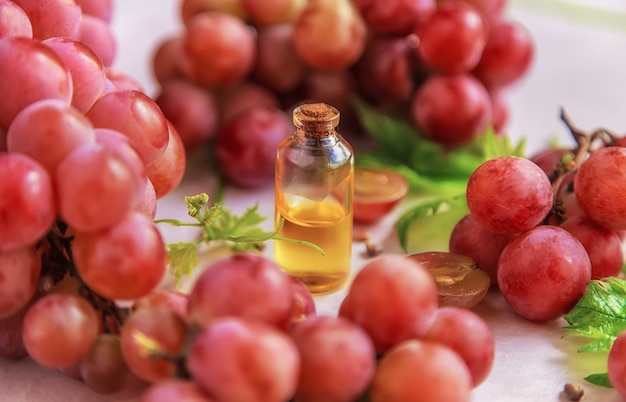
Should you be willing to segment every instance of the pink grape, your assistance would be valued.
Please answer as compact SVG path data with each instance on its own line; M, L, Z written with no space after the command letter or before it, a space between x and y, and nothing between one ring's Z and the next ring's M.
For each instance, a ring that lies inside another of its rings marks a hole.
M122 355L120 338L116 335L105 333L98 336L80 362L80 371L82 381L92 390L100 394L109 394L117 392L121 390L125 387L129 369Z
M314 298L311 293L303 282L297 278L290 276L292 286L293 302L293 307L292 309L290 323L293 324L306 319L317 314L317 310Z
M552 207L552 186L548 177L540 167L528 159L512 156L504 156L491 159L481 164L470 176L467 187L466 196L469 209L476 219L489 230L500 233L517 233L526 231L538 225L546 218Z
M492 286L497 286L497 268L498 260L503 249L514 236L513 234L501 233L494 232L486 228L476 220L473 214L469 213L455 225L450 235L449 244L449 252L470 257L476 261L478 267L488 274L491 280Z
M52 49L61 58L71 74L73 85L73 91L71 105L84 114L102 93L104 89L106 76L102 62L96 53L83 43L70 38L55 37L43 41L43 43Z
M252 32L243 21L229 14L207 11L193 17L189 22L183 38L184 51L189 59L193 78L200 83L209 87L226 87L241 81L252 70L256 49Z
M422 265L398 255L382 255L366 264L354 279L340 307L339 315L361 326L371 337L377 352L384 352L396 344L405 340L422 336L433 322L438 305L437 290L433 277Z
M9 37L16 37L20 36L32 38L33 34L32 24L26 13L15 2L8 0L0 0L0 38Z
M55 52L45 45L38 41L24 37L0 39L0 91L5 99L12 101L0 103L0 126L7 129L17 113L30 104L42 99L58 99L70 103L73 89L70 72Z
M256 107L249 109L234 116L219 132L215 141L215 153L219 170L230 183L243 188L258 188L265 185L273 180L276 149L281 142L294 132L294 128L285 114L281 109Z
M285 330L290 323L293 302L292 285L289 277L272 261L262 256L248 253L238 253L219 260L206 269L196 281L189 296L188 315L189 322L200 327L205 327L211 324L215 319L226 316L235 316L247 320L259 321Z
M145 184L144 191L140 199L135 208L135 210L153 219L155 218L157 210L157 199L156 192L153 185L150 180L151 179L146 178L146 182Z
M113 65L117 51L117 42L111 27L107 22L97 17L84 14L81 17L79 25L73 37L86 45L90 48L98 55L104 66L108 67Z
M500 16L504 11L506 6L507 0L437 0L437 4L445 4L445 3L461 1L472 5L478 10L490 21Z
M320 70L343 70L354 64L362 54L365 47L367 32L366 26L361 16L352 3L348 1L322 0L311 0L298 15L293 23L293 41L297 54L307 65Z
M122 90L109 93L98 99L86 115L96 128L108 128L116 130L130 138L132 144L140 155L145 164L153 162L166 150L169 134L166 118L156 102L142 92L135 90ZM117 116L113 120L111 116Z
M24 319L22 332L24 344L31 358L40 365L51 368L59 368L68 367L78 362L89 350L98 335L99 329L98 315L95 310L87 300L77 295L57 293L51 293L41 298L31 306Z
M162 289L160 290L156 290L141 298L136 300L133 304L133 309L138 310L146 308L166 308L178 314L182 318L186 318L189 300L189 294L173 290L168 290Z
M149 308L138 309L128 317L123 325L120 337L122 356L132 373L144 380L150 382L159 382L167 380L177 375L176 362L162 355L178 356L182 351L188 333L188 329L183 319L171 310L164 308ZM146 349L145 341L156 346L157 350Z
M167 147L164 152L158 159L147 166L147 171L148 177L153 185L155 190L156 197L161 198L168 194L180 184L184 176L186 165L186 154L183 142L175 127L168 121L169 133L169 139Z
M626 397L626 332L623 332L617 336L609 352L607 360L607 365L608 377L612 386L615 388L621 397Z
M258 322L246 321L237 317L222 317L199 333L193 342L186 363L189 372L196 383L218 400L229 401L268 402L283 402L289 399L296 389L300 360L297 348L289 336L274 327Z
M469 74L459 74L455 75L436 75L429 78L423 83L413 96L411 103L411 116L424 136L432 141L448 146L455 146L467 143L486 130L492 119L491 100L488 92L480 82Z
M184 79L191 77L189 61L183 49L184 39L182 35L175 35L161 40L155 47L152 57L152 68L154 77L159 84L163 85L171 79Z
M140 92L144 92L142 87L133 77L126 73L122 71L109 67L105 69L106 76L105 87L102 95L112 92L130 90L135 90Z
M28 353L24 346L22 338L22 326L25 315L30 307L30 306L37 296L35 296L30 302L15 313L7 317L0 318L0 356L1 358L18 360L27 357Z
M448 347L431 341L413 339L397 344L384 355L380 361L371 385L370 398L371 402L419 402L442 401L469 401L471 394L471 377L467 366L458 354Z
M99 18L108 23L110 23L112 18L113 12L113 0L76 0L76 2L80 7L83 14Z
M597 150L580 166L574 180L574 187L577 200L585 214L605 228L616 230L626 230L626 147L606 147Z
M266 87L278 93L285 93L289 91L294 90L302 83L307 72L307 67L297 54L292 40L293 36L293 24L279 24L260 27L257 33L257 55L251 76Z
M41 253L32 245L8 251L0 251L0 282L0 318L6 318L17 313L28 304L35 295L39 281L42 266L41 257Z
M585 216L575 216L568 219L559 226L571 233L577 239L581 242L588 254L591 262L591 279L600 279L611 276L616 276L621 272L624 259L622 248L622 242L619 236L615 231L607 229L597 224L589 218Z
M112 151L115 156L121 158L133 172L133 175L136 180L137 188L140 189L144 188L144 181L147 177L146 167L140 157L135 148L133 147L129 138L123 134L116 130L104 128L97 128L94 130L96 143L104 146L108 149Z
M541 225L519 235L509 242L502 252L498 264L498 286L504 298L516 313L529 320L540 322L552 320L569 311L584 293L591 278L591 263L589 257L582 244L572 235L564 229L555 226Z
M295 324L290 333L299 351L301 363L298 384L295 394L295 399L302 402L324 401L329 402L351 402L364 392L374 374L376 366L375 350L372 342L367 333L358 326L343 318L339 317L314 316Z
M306 0L240 0L242 6L252 23L257 26L273 25L292 22L306 4Z
M18 153L0 153L0 204L0 217L2 217L2 224L0 228L0 251L6 251L31 245L43 237L52 225L56 216L56 209L51 178L47 171L37 162L28 156Z
M480 14L474 7L462 2L442 3L424 24L419 29L418 35L420 39L418 50L423 60L437 71L448 74L462 73L471 70L478 64L487 40L487 29Z
M192 381L176 379L173 379L151 385L141 396L138 402L170 402L174 401L197 402L214 402L214 399L212 398L200 388L197 384Z
M175 128L186 149L190 151L205 146L217 131L219 113L216 99L212 93L189 82L179 79L171 79L161 85L160 91L155 100L168 120Z
M10 152L19 152L29 156L36 160L52 175L61 161L70 153L80 146L95 143L95 136L94 129L91 123L80 111L63 101L51 99L34 102L25 108L17 114L7 132L7 147Z
M136 204L143 188L138 187L140 181L144 183L145 177L138 178L132 167L119 155L111 149L101 144L94 143L80 146L68 154L58 165L56 169L54 180L61 217L74 229L87 232L102 230L119 222Z
M491 89L489 92L491 100L492 112L492 120L493 128L496 133L501 133L505 132L506 127L509 122L511 113L508 101L502 89Z
M123 220L108 228L100 231L87 233L78 231L72 244L72 251L78 272L89 287L102 296L114 299L134 299L147 295L150 291L154 290L164 276L166 267L166 255L162 237L149 217L137 212L131 212Z
M372 39L356 67L359 84L370 97L377 100L408 101L415 90L415 83L413 78L414 66L411 58L413 51L405 38L385 38Z
M508 86L519 80L530 68L534 55L534 43L531 35L527 29L518 23L506 20L499 20L490 25L487 41L480 60L473 72L488 88Z
M28 16L32 25L33 33L33 37L40 40L46 39L52 37L68 37L72 36L79 26L81 18L81 11L75 0L13 0Z
M381 2L377 0L353 0L365 20L375 33L398 35L404 35L409 34L416 25L419 26L425 22L436 9L436 5L434 0L393 0L385 2Z
M487 323L478 315L470 310L456 307L442 307L438 311L434 322L422 339L440 343L450 348L458 354L466 364L471 376L473 389L483 383L490 373L494 364L495 354L495 339Z

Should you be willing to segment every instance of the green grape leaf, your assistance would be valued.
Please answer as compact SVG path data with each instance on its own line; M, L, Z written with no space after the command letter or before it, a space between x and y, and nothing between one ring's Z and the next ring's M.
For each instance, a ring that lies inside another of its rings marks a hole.
M608 373L599 373L595 374L592 374L584 377L585 380L590 383L597 386L608 388L613 388L613 386L610 381L608 377Z
M198 244L194 242L177 242L173 243L167 244L167 251L169 268L168 269L170 274L176 279L176 284L184 276L189 276L198 263L199 259L197 248Z

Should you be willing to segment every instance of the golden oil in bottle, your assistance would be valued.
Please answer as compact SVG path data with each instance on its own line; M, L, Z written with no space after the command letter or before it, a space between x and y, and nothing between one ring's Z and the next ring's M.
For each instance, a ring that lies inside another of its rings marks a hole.
M322 248L325 254L305 245L277 240L274 244L275 261L289 274L303 281L312 293L329 293L342 287L350 277L352 244L352 203L354 188L354 172L352 148L335 130L339 120L339 112L327 104L306 104L295 109L293 119L296 129L295 133L279 146L277 155L275 193L276 213L275 217L277 227L282 224L280 236L311 242Z

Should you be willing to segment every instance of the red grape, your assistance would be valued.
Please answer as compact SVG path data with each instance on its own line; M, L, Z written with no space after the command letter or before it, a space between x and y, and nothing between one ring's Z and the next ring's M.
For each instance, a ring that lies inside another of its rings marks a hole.
M203 327L210 325L214 319L225 316L236 316L242 319L260 321L285 330L290 323L293 301L292 284L288 276L272 261L262 256L248 253L238 253L219 260L206 269L196 281L189 296L188 319L190 323Z
M343 70L354 64L361 55L365 47L367 32L365 24L358 12L350 1L320 0L310 0L303 10L298 15L293 23L293 39L296 51L300 58L311 67L322 70Z
M613 386L622 397L626 397L626 332L622 332L615 340L609 352L607 363L608 377L612 386Z
M64 293L51 293L41 298L32 305L24 318L22 331L24 344L29 355L33 360L44 367L57 368L68 367L77 363L89 350L99 333L99 322L98 315L89 302L80 296Z
M24 346L22 336L22 326L25 315L30 307L30 302L12 315L0 319L0 357L7 359L21 359L27 357L28 353Z
M284 332L260 322L245 321L236 317L225 317L217 320L197 335L192 345L186 364L192 378L206 391L218 400L225 401L270 402L284 402L292 396L296 388L300 361L298 351L292 340Z
M181 79L190 76L188 62L183 47L183 38L180 34L176 36L168 37L157 44L152 57L152 66L154 77L159 84L163 85L171 79Z
M8 0L0 0L0 38L9 37L16 37L20 36L32 38L33 34L32 24L26 13L15 2Z
M81 18L81 10L74 0L13 0L13 2L23 10L28 16L32 25L33 33L33 37L40 40L46 39L52 37L68 37L72 36L79 26Z
M138 310L146 308L166 308L171 310L177 314L182 318L186 317L187 313L189 298L188 294L172 290L156 290L141 298L136 300L133 304L133 309Z
M242 19L248 18L247 17L240 0L181 0L180 3L181 18L184 24L188 25L190 20L196 15L208 11L215 11L229 14Z
M39 281L42 265L41 258L41 254L34 245L20 248L9 251L0 251L0 287L0 318L6 318L19 312L35 295Z
M86 45L98 55L104 66L108 67L113 65L117 52L117 42L111 27L107 22L97 17L83 14L80 19L78 27L73 37Z
M341 317L314 316L296 324L290 333L299 351L301 362L299 379L295 397L299 402L351 402L364 392L373 376L376 365L375 351L372 342L368 336L360 327Z
M113 0L76 0L76 2L80 7L83 14L92 16L97 17L109 23L111 22L113 11Z
M585 214L604 227L609 229L618 230L626 230L626 147L606 147L597 150L580 166L574 180L574 187L577 200Z
M100 98L96 102L86 115L91 120L93 125L98 128L108 128L116 130L130 138L132 144L140 155L144 163L148 164L154 161L165 151L169 136L169 132L166 119L158 105L148 95L136 90L123 90L108 93ZM117 116L113 120L112 116Z
M568 232L560 227L540 225L512 239L503 250L498 263L498 285L504 298L516 313L527 319L540 322L554 319L569 311L584 293L591 278L591 263L589 257L582 244Z
M138 402L170 402L174 401L187 402L213 402L214 400L195 383L193 381L189 381L177 379L173 379L151 385L141 396Z
M293 307L292 309L290 323L293 324L312 316L315 316L317 312L315 301L311 293L303 282L297 278L289 276L292 285L293 303Z
M160 234L150 218L138 212L132 212L116 224L104 230L90 233L78 232L72 243L72 251L77 269L81 277L94 291L102 296L113 299L134 299L144 296L157 287L165 273L166 267L166 256L164 244Z
M277 146L295 130L283 110L275 108L254 107L242 112L230 119L217 135L215 146L216 157L220 172L225 176L230 183L241 187L252 188L258 188L271 182L274 177L274 168Z
M171 357L179 356L185 343L188 332L187 326L181 317L171 310L164 308L152 308L148 307L136 311L129 316L124 323L120 337L122 355L131 372L141 379L151 382L162 382L179 374L177 364Z
M383 352L401 341L422 336L433 322L438 304L437 289L430 273L418 263L398 255L382 255L366 264L354 279L340 308L339 315L363 327L372 339L377 352Z
M491 100L489 94L482 84L469 74L447 75L435 75L425 81L415 93L411 102L411 115L424 136L432 141L449 146L457 146L468 142L484 132L492 120Z
M616 232L600 226L586 216L573 216L560 225L569 232L577 239L581 242L588 254L591 262L592 279L599 279L610 276L616 276L621 272L624 259L622 248L622 241Z
M158 159L147 166L147 174L155 190L156 197L161 198L176 188L181 182L185 173L186 163L186 154L183 142L175 127L168 121L169 133L169 139L167 147L165 151Z
M7 149L11 152L19 152L29 156L36 160L52 175L61 161L70 153L80 146L86 144L93 144L95 140L94 128L91 123L80 111L63 101L52 99L35 102L20 111L16 116L7 132Z
M42 99L57 99L70 102L73 89L70 72L56 53L47 46L38 41L23 37L0 39L0 91L5 99L9 99L12 101L0 103L0 126L7 129L16 114L30 104Z
M44 236L53 223L57 213L55 205L51 178L47 171L38 163L28 156L18 153L0 153L0 204L0 214L2 221L0 228L0 251L5 251L31 245Z
M252 32L243 21L231 15L217 12L208 11L196 15L188 23L183 39L184 50L191 63L191 74L198 82L209 87L226 87L242 80L252 70L256 51L255 44Z
M472 69L479 63L487 38L487 29L479 12L473 7L468 4L460 2L442 3L425 23L420 27L418 34L420 41L418 49L423 60L437 71L448 74L462 73Z
M105 84L106 74L101 59L93 50L83 43L73 39L64 37L54 37L43 41L43 43L52 49L61 58L71 74L73 85L73 91L71 104L78 110L83 113L89 110L99 96L103 93Z
M380 361L371 385L370 398L372 402L420 402L443 401L469 401L471 394L471 377L467 366L458 354L451 349L438 343L422 340L413 339L401 343L395 346L384 355Z
M499 233L519 233L530 229L538 225L546 218L552 207L552 186L548 177L540 167L528 159L512 156L504 156L491 159L481 164L471 175L468 182L466 194L469 209L478 222L490 230Z
M442 307L438 311L434 322L422 339L440 343L449 347L461 357L467 366L472 380L472 387L476 387L485 381L492 369L495 356L495 340L487 323L475 313L467 309L455 307Z
M80 362L80 368L81 378L89 388L100 394L108 394L120 391L125 385L129 369L122 355L120 337L110 334L100 334L93 343L90 349Z
M518 80L529 70L534 54L534 45L533 40L528 30L520 24L506 20L499 20L490 25L486 44L479 62L473 72L487 87L491 88L511 85Z
M155 100L168 120L173 124L177 133L182 141L186 150L191 151L207 144L217 131L218 119L218 110L216 100L211 93L187 81L176 79L171 79L161 85L160 92Z
M513 234L501 233L494 232L486 228L476 220L473 214L469 213L456 224L450 236L449 243L449 251L452 253L469 256L475 260L479 268L488 274L491 280L491 285L497 285L497 266L498 260L503 249L514 236Z
M291 22L298 14L306 4L308 0L240 0L241 4L252 23L258 26L273 25Z
M249 109L260 107L273 108L278 108L280 103L276 95L269 90L262 86L251 82L245 82L230 88L221 94L220 102L221 125L224 125L237 115Z

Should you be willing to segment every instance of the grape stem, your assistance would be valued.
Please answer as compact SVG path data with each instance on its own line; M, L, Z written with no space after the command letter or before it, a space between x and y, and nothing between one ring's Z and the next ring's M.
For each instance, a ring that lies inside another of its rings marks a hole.
M569 174L575 173L588 156L600 147L606 147L615 145L620 136L613 132L605 128L601 128L589 133L575 126L563 107L560 110L560 117L570 132L576 143L576 147L570 152L566 153L555 167L550 177L553 191L553 207L551 212L546 219L546 224L552 216L562 223L565 212L562 200L559 194L562 183Z
M76 268L71 248L71 242L73 237L66 235L67 229L65 222L58 220L46 237L47 248L42 258L46 259L43 265L46 269L42 276L44 282L51 280L53 286L69 275L75 278L79 284L78 293L92 304L96 310L102 312L102 321L105 332L110 333L119 333L124 322L129 313L128 309L122 308L116 305L114 301L103 297L94 292L82 279ZM49 291L52 289L44 289L44 291ZM112 322L108 319L112 317Z

